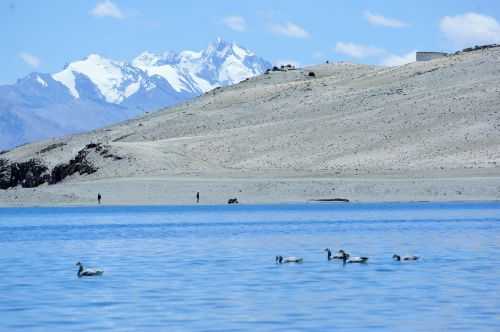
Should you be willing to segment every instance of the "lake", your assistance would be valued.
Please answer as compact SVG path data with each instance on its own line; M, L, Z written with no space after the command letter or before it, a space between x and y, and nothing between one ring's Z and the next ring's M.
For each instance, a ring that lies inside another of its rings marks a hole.
M361 331L500 331L500 203L454 203L328 204L312 203L299 205L120 207L28 208L0 208L0 331L6 331ZM341 248L355 255L370 257L367 264L346 264L326 259L325 247L336 251ZM81 261L85 266L102 268L105 272L101 277L78 279L76 261ZM303 257L303 264L275 264L275 255ZM421 256L417 262L394 262L391 257L395 253Z

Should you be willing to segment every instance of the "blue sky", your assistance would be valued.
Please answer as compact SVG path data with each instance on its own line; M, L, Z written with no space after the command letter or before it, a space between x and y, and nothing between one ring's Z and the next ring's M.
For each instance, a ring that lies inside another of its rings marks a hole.
M500 1L494 0L404 0L385 1L337 0L311 1L275 0L231 1L227 0L197 1L192 0L174 1L151 0L147 1L106 0L0 1L0 39L3 45L0 60L3 65L0 74L0 84L9 84L32 71L55 72L63 68L65 63L80 59L91 53L97 53L118 60L130 60L146 49L155 52L203 49L218 36L246 47L272 62L295 62L302 65L322 62L327 59L377 64L396 64L411 60L415 50L435 50L452 51L475 43L500 42Z

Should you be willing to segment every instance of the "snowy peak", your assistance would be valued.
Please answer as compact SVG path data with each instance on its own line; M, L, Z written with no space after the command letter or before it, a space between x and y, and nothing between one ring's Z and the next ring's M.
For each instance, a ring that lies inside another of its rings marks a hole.
M197 51L183 51L179 53L169 51L158 54L146 51L133 59L131 63L109 59L98 54L91 54L81 60L70 63L61 71L52 75L53 79L66 87L73 98L77 99L84 98L101 99L106 102L114 104L121 104L126 103L127 99L135 95L144 95L148 90L161 89L184 95L198 95L219 86L231 85L253 76L263 73L271 64L257 56L252 52L234 43L227 42L218 37L217 40L209 44L205 50ZM44 80L40 78L38 82L43 85Z
M178 54L171 52L167 51L162 54L157 54L146 51L137 56L132 62L132 65L136 67L157 66L167 64L172 64L177 62Z
M254 53L241 47L234 43L230 43L225 41L219 37L216 41L210 44L204 52L203 50L203 55L207 58L226 58L230 56L235 56L239 58L239 59L243 59L248 56L253 56Z
M148 86L148 76L141 70L125 62L117 61L108 59L97 54L91 54L82 60L71 63L62 71L53 75L53 78L66 86L75 98L80 98L80 92L76 83L77 74L85 75L97 88L104 98L106 102L117 104L121 103L123 100L137 92L143 86Z
M158 65L158 64L161 60L161 56L147 51L145 51L135 58L132 63L134 66L139 67L153 66Z
M61 71L52 75L53 79L64 85L72 96L77 99L91 95L113 104L123 104L130 96L158 88L158 78L162 78L161 86L165 85L167 90L173 90L177 93L198 95L219 86L231 85L253 76L263 73L271 64L258 57L252 52L234 43L230 43L219 38L204 50L200 51L184 51L177 53L169 51L159 54L146 51L137 56L131 63L109 59L98 54L91 54L81 60L70 63ZM97 91L87 91L89 87L88 80L94 85Z
M198 85L191 80L189 73L184 71L175 64L178 62L178 55L172 52L165 52L163 55L151 53L146 51L142 53L133 60L132 64L149 75L150 77L157 76L167 81L170 86L177 92L187 92L199 94L203 92L203 91L199 89Z
M229 85L237 83L247 78L261 74L267 69L271 67L270 63L258 57L252 52L234 43L229 43L219 38L214 43L210 44L199 61L198 66L199 73L203 76L211 83L217 85Z
M271 67L270 63L258 57L252 52L234 43L227 42L220 38L214 42L209 44L206 49L198 52L194 51L183 51L179 53L171 52L166 52L162 54L156 54L148 52L144 52L134 59L132 64L148 73L150 75L158 75L166 79L177 92L188 91L199 93L205 92L219 86L231 85L239 82L249 77L255 76L263 73L266 69Z
M207 48L203 53L207 56L210 56L215 55L220 57L224 57L227 52L232 48L232 43L229 43L225 41L219 37L220 38L217 38L215 42L209 44Z

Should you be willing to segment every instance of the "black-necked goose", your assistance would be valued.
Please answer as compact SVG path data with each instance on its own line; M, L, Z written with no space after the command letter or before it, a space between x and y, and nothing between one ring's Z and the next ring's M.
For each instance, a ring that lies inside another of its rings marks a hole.
M77 261L76 266L79 266L79 269L77 274L79 278L81 277L100 276L105 272L99 269L85 269L82 264L83 263L78 262Z
M303 262L303 258L301 258L290 256L291 257L276 256L276 262L277 264L292 263L301 263Z
M411 255L413 256L404 256L402 257L396 254L394 254L392 258L396 261L415 261L419 259L419 257L417 256Z

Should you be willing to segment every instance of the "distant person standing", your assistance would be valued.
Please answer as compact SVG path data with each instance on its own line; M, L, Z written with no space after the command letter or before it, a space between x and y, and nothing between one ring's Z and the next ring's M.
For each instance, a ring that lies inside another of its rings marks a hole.
M200 195L200 194L198 191L196 194L196 203L199 203Z
M101 204L101 201L102 197L100 193L99 192L97 196L98 204Z

